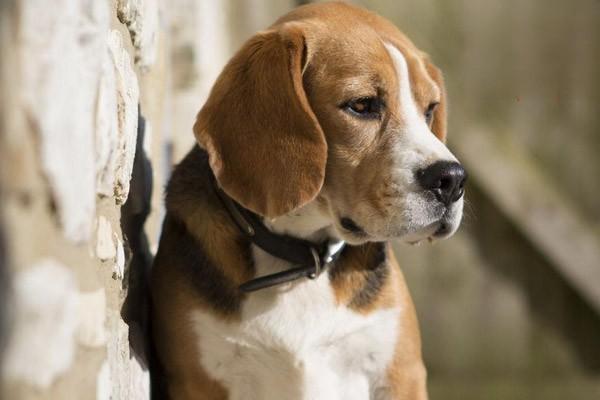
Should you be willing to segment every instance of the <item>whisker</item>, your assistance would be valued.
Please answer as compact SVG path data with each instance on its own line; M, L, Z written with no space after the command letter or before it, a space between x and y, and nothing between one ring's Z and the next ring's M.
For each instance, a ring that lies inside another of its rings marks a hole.
M469 227L467 226L472 226L472 224L476 222L478 218L476 214L475 209L472 204L469 200L465 198L464 200L463 207L463 225Z

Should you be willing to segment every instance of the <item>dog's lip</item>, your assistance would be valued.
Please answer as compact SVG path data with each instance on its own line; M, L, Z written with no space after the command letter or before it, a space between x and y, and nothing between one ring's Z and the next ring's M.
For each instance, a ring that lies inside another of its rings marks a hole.
M354 220L348 217L343 217L339 219L339 224L342 229L346 232L359 237L364 237L368 235L362 226L358 225Z
M354 232L346 229L340 226L340 230L344 236L353 238L355 240L363 241L375 237L363 230L359 232Z
M447 210L437 219L422 227L410 232L403 231L389 232L385 234L377 234L371 233L365 229L363 225L358 225L352 218L345 216L338 216L336 223L334 224L339 232L349 240L356 240L360 241L371 240L400 240L410 244L417 244L427 239L430 242L449 237L452 232L452 225ZM349 219L356 226L355 229L351 229L347 222L345 225L342 220Z
M351 243L355 243L356 244L371 240L375 237L372 234L365 230L362 225L357 225L361 230L352 230L348 229L342 225L342 219L345 217L338 216L335 221L333 225L334 229L339 237Z
M426 226L411 234L410 236L415 237L415 239L410 239L406 240L407 243L413 245L418 244L426 239L431 243L436 237L436 233L440 230L441 219Z
M437 238L443 237L447 235L451 231L451 227L449 223L444 220L440 220L442 221L439 221L439 226L432 236L432 237Z
M336 227L349 241L350 239L359 241L372 240L403 240L403 237L408 236L416 237L414 240L410 239L406 240L407 243L412 244L416 244L428 238L431 242L434 238L438 238L437 234L441 228L440 224L442 223L443 217L411 233L408 233L404 231L390 232L383 234L373 234L368 232L362 225L358 226L361 230L351 230L345 227L342 223L342 218L337 219Z
M453 224L451 213L449 207L438 221L439 226L432 236L431 235L432 239L443 239L449 237L454 231L453 227L454 223Z
M438 226L434 233L430 235L427 239L431 242L438 239L444 239L450 237L453 232L453 228L452 223L448 217L447 213L445 213L442 218L441 218L435 223L439 225Z

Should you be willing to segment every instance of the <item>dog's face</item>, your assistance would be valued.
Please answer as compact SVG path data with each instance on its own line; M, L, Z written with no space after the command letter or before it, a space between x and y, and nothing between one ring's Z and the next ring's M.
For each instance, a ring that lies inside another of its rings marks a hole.
M413 44L388 22L373 14L344 4L332 4L325 7L305 7L283 18L269 31L257 35L244 46L226 67L198 118L194 131L200 144L208 150L213 171L223 189L244 206L270 218L295 210L312 201L318 202L322 212L331 222L337 235L353 244L395 238L413 243L426 238L447 237L456 231L462 215L465 172L445 145L445 95L441 74Z
M325 134L328 146L328 156L324 186L321 193L339 235L351 243L398 238L411 242L427 238L450 236L458 228L462 214L464 171L443 143L444 109L445 103L443 83L434 67L414 47L386 41L368 25L357 24L346 28L346 36L342 45L337 45L330 26L318 35L323 45L318 45L304 74L304 83L309 101ZM436 189L454 191L450 199L436 194ZM423 183L422 174L438 175L429 178L437 182Z

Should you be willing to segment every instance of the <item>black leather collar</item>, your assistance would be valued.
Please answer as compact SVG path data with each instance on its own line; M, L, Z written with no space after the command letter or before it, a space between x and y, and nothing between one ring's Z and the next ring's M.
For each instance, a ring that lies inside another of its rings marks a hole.
M345 241L326 241L320 244L315 244L309 241L285 235L278 234L271 231L265 226L258 215L243 207L232 199L218 187L218 183L214 182L215 189L224 206L235 223L242 232L246 236L256 245L266 252L278 258L288 261L296 267L276 273L255 278L240 285L239 289L244 292L250 292L303 278L316 279L326 267L340 255L346 245Z

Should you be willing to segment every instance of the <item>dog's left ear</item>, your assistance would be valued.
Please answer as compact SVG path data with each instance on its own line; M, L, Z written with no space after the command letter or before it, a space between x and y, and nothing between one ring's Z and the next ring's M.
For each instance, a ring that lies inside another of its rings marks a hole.
M429 58L429 56L425 55L424 60L425 66L428 73L433 80L438 86L440 90L440 101L434 112L432 124L432 131L438 139L445 143L446 142L447 126L447 95L443 76L439 68L434 65Z
M199 113L193 129L197 140L208 153L211 168L221 188L241 205L263 216L272 217L284 214L305 204L315 198L323 185L327 155L327 146L323 132L309 104L303 85L302 72L311 58L303 26L297 23L288 23L257 34L245 43L226 66L216 82L206 103Z

